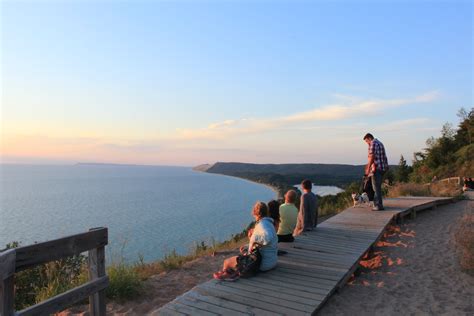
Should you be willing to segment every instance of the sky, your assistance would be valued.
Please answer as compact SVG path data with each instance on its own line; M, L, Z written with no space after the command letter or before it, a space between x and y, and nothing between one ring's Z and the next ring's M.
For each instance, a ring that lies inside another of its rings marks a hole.
M391 164L397 164L401 154L410 162L414 152L424 149L426 138L439 136L442 125L446 122L458 125L457 111L462 107L469 109L473 106L473 3L468 1L130 1L3 1L1 5L1 162L6 163L61 164L88 162L189 166L220 161L267 163L331 163L364 164L367 159L367 146L361 137L369 131L384 143Z

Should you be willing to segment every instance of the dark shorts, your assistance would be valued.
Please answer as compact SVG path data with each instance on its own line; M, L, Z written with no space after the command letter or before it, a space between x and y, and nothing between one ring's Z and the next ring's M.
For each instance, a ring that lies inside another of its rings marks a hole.
M278 237L278 242L294 242L294 236L293 238L292 234L287 234L289 235L277 235Z

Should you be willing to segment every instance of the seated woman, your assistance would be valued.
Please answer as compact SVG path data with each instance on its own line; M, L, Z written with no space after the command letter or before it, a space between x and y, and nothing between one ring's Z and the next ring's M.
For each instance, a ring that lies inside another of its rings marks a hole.
M260 271L266 271L274 268L277 263L277 246L278 240L272 219L268 215L268 209L266 204L262 202L257 202L252 210L252 214L256 220L256 224L250 239L248 247L248 251L245 251L242 246L240 255L231 257L224 260L223 267L221 271L214 273L214 278L229 281L233 281L239 278L241 272L247 269L246 265L251 264L252 257L250 254L255 247L258 247L261 258L261 262L259 268Z

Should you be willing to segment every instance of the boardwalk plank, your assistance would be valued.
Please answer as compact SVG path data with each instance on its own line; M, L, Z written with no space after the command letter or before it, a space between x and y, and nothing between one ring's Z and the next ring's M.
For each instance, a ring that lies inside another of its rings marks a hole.
M276 291L268 287L263 286L262 287L260 283L256 283L261 286L248 285L250 284L243 282L228 282L226 286L237 290L241 290L250 293L255 293L254 298L259 298L255 295L263 295L274 298L280 301L280 303L287 307L291 307L292 309L299 310L306 312L312 312L314 309L314 305L317 305L322 299L307 298L301 296L297 296L297 290L290 293L287 291Z
M251 279L241 279L235 284L245 284L259 288L264 288L283 293L289 293L293 295L297 295L297 296L314 300L318 300L321 301L325 296L324 294L320 294L312 291L308 291L308 288L304 287L298 288L291 288L284 286L287 284L280 282L270 282L273 280L257 278Z
M186 295L186 296L177 297L176 301L184 305L201 309L215 313L221 315L238 316L249 315L248 313L244 313L230 309L229 308L216 305L203 301L191 296Z
M187 315L206 316L211 316L218 315L218 314L200 309L198 308L187 306L175 301L172 301L172 302L166 305L166 307L173 310Z
M316 295L325 297L327 294L327 289L323 289L314 287L308 287L304 285L285 282L283 282L279 279L275 280L270 278L258 278L258 282L260 282L263 284L273 285L281 287L287 289L291 291L294 290L302 292L314 293Z
M201 289L197 290L188 292L189 297L197 299L201 301L210 303L218 306L222 306L245 314L254 315L256 314L264 316L270 316L275 314L269 311L250 306L244 304L238 303L214 296L212 293L208 293Z
M261 309L263 309L276 314L285 315L291 315L293 312L296 315L303 315L308 314L300 311L295 311L291 309L284 306L279 306L272 302L269 303L267 300L261 300L261 297L246 293L242 291L239 291L228 288L219 287L211 285L208 282L203 284L196 287L197 290L203 290L207 292L207 293L211 293L217 297L224 298L234 302L241 303Z
M163 315L180 315L184 314L201 315L213 315L217 314L234 315L307 315L316 312L337 288L344 285L348 278L357 267L360 259L381 236L396 217L405 216L413 210L420 211L453 201L452 200L421 197L412 198L386 199L384 203L387 210L382 212L372 212L368 207L352 207L320 224L315 230L297 236L294 243L280 243L279 248L287 251L286 255L278 256L278 266L273 270L249 279L241 279L235 282L207 281L162 307Z

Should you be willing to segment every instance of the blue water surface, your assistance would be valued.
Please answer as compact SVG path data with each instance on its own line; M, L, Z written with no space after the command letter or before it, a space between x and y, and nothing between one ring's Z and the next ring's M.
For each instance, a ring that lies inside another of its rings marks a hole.
M8 242L19 241L24 245L53 239L103 226L108 227L110 244L107 248L108 256L114 258L122 256L128 261L136 261L141 254L146 261L158 260L175 248L181 254L187 253L197 241L222 241L243 230L252 219L250 212L253 205L257 200L268 201L276 197L275 193L267 187L236 178L198 172L185 167L89 165L37 166L19 165L0 165L0 250Z

